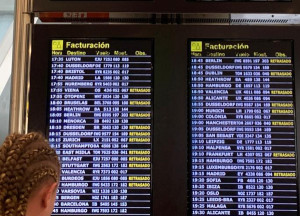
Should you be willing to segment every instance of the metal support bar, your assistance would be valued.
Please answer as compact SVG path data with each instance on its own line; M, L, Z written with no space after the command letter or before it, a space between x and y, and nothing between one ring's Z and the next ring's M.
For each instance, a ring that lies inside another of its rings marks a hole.
M300 23L300 15L298 14L231 14L231 25L282 25L299 25Z
M23 133L27 131L26 124L26 105L27 88L28 64L29 56L31 49L29 41L31 33L27 30L32 21L32 15L29 7L30 5L29 0L15 0L15 14L14 37L14 41L12 77L11 101L10 122L10 133L16 132Z

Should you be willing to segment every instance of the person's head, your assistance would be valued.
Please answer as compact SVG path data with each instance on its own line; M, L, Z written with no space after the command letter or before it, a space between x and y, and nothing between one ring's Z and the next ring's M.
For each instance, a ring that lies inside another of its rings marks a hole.
M6 138L2 146L0 146L0 216L29 216L33 215L38 216L50 216L53 209L60 172L60 165L55 150L50 148L49 144L41 134L34 132L35 133L21 134L13 134L7 137Z

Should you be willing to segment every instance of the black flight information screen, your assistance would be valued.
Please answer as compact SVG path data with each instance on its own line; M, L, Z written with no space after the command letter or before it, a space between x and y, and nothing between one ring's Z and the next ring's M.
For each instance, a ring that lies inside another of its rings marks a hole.
M190 89L190 112L189 116L190 134L190 193L190 215L228 215L241 216L245 215L266 216L298 216L297 197L295 134L295 114L293 72L293 41L285 40L198 40L189 40Z
M150 39L104 39L51 39L51 63L49 105L49 140L52 147L56 148L61 162L61 178L53 215L151 215L151 192L152 124L153 114L152 109L153 61L152 48L154 42Z

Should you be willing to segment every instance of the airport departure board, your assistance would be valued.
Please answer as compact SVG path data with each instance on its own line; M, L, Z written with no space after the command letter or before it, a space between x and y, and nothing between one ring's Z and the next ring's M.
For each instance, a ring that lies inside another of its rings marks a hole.
M51 40L51 62L49 102L49 140L52 147L56 148L61 162L61 178L53 215L151 215L151 182L152 122L153 117L152 106L152 80L153 76L152 53L153 42L149 39L77 39L64 38Z
M189 116L190 122L190 209L191 215L225 215L238 216L242 215L269 216L298 216L298 209L295 138L295 114L293 72L293 40L199 40L189 40L190 60L190 85Z

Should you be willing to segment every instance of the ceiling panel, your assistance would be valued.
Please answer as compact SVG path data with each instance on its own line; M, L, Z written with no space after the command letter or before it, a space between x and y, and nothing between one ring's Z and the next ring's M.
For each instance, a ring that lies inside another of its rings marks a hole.
M14 8L14 2L16 1L12 0L0 0L0 13L3 12L13 12Z

